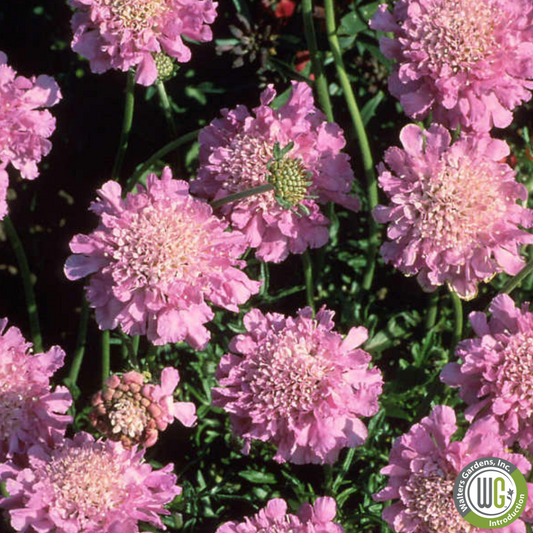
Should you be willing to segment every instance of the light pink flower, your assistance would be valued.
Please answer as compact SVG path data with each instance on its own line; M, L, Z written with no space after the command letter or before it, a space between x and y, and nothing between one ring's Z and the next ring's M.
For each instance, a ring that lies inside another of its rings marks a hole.
M517 439L522 447L533 451L533 313L529 312L527 303L520 308L515 307L513 300L507 295L501 294L494 299L489 309L492 314L490 322L482 311L471 313L470 321L477 337L460 342L455 351L463 364L450 363L444 368L441 377L444 382L453 387L461 387L460 396L469 406L465 413L467 420L486 415L493 415L500 424L500 431L511 446Z
M418 120L432 113L433 120L454 129L460 125L477 131L488 131L493 127L507 127L512 121L512 109L531 98L533 71L533 6L530 0L406 0L396 0L393 13L388 12L386 3L381 5L370 23L372 28L393 34L393 38L385 37L381 38L381 49L386 57L396 61L389 82L390 92L400 100L407 115Z
M276 111L269 106L276 94L271 85L261 95L261 105L251 113L242 105L233 110L222 109L223 118L215 120L200 132L200 166L197 179L191 182L191 192L215 200L271 182L276 185L276 192L270 191L222 206L220 212L230 220L233 227L243 230L251 247L257 248L256 255L264 261L281 262L291 253L300 254L309 248L319 248L327 242L329 221L320 211L319 204L332 201L356 211L359 206L358 200L349 194L354 176L349 164L349 157L340 150L346 145L342 131L335 123L327 123L323 114L315 107L311 90L307 84L293 82L291 95L288 101ZM273 169L272 162L276 142L281 149L294 145Z
M196 409L194 404L189 402L174 402L173 395L180 379L178 371L171 367L167 367L162 370L161 377L161 385L146 383L143 374L133 371L126 373L121 376L115 375L110 376L106 381L104 390L98 392L92 400L93 410L90 414L90 419L98 430L113 440L120 440L124 446L129 448L136 444L146 447L153 446L156 442L160 431L164 431L169 424L173 423L175 418L188 427L192 426L196 421Z
M435 407L430 415L414 426L405 434L396 440L391 451L388 465L380 473L390 476L388 486L373 497L378 501L398 500L383 511L383 518L394 531L405 533L468 533L493 531L475 528L466 522L457 511L453 499L453 489L456 478L460 471L471 462L482 457L496 457L512 462L525 476L532 467L523 455L507 452L498 432L498 427L494 420L485 419L474 424L467 432L463 440L452 442L451 437L457 430L455 413L452 408L440 405ZM525 510L520 519L510 525L499 529L505 533L525 533L524 520L531 521L533 484L528 483L529 495Z
M36 443L42 443L51 446L62 438L72 417L64 415L73 402L67 387L59 386L52 390L50 378L63 364L65 354L60 347L54 346L47 353L31 354L32 345L26 342L18 328L12 327L6 330L8 319L0 319L0 461L4 461L8 458L14 458L18 461L24 461L27 450Z
M7 464L0 466L0 472L7 481L6 487L10 496L2 500L0 506L9 511L12 527L17 531L36 531L43 533L138 533L138 521L148 522L162 529L166 529L158 515L170 513L163 508L183 490L176 485L176 476L171 473L174 465L170 464L154 472L150 464L142 461L145 450L125 449L121 443L109 441L95 441L91 435L82 432L75 435L73 439L65 439L61 446L49 451L39 446L32 447L29 454L30 467L21 470Z
M384 159L390 170L382 163L379 167L379 184L390 199L389 206L378 206L374 212L377 222L389 224L387 234L391 242L386 242L381 249L383 258L407 275L418 275L418 280L423 288L430 291L445 283L462 298L470 299L476 296L478 282L490 280L494 275L503 271L514 276L522 269L524 263L520 255L520 245L533 242L533 236L521 229L533 226L533 211L517 204L517 200L525 201L528 195L525 186L516 182L514 172L507 164L498 162L510 153L505 141L493 139L487 135L463 137L450 145L451 139L447 129L435 124L425 131L414 125L405 126L399 135L404 149L395 147L387 149Z
M358 348L367 338L367 329L360 327L351 329L345 339L332 330L334 326L332 319L334 313L323 308L314 317L311 308L304 308L294 318L275 313L263 315L257 308L251 311L243 318L247 333L234 337L229 349L243 355L226 354L222 359L217 371L220 387L213 389L213 405L224 408L230 415L233 430L245 440L244 453L248 453L252 439L268 441L278 447L274 459L279 462L333 464L342 448L360 446L366 440L367 430L361 418L375 415L379 408L377 399L382 390L382 375L377 368L367 368L372 356Z
M156 345L185 340L194 348L201 349L207 345L210 334L203 325L214 317L205 300L234 312L253 294L258 292L261 283L250 280L238 267L244 267L245 263L237 259L246 249L245 237L239 232L225 232L227 224L214 216L209 205L190 196L187 182L173 179L171 171L167 166L159 180L155 174L148 175L146 188L139 186L136 194L128 193L125 199L121 198L122 188L117 182L109 181L98 191L99 199L91 205L91 210L101 217L100 225L91 235L76 235L69 244L74 254L67 259L65 272L68 279L73 280L91 275L87 291L88 302L96 309L96 319L101 329L112 329L120 325L123 331L132 335L146 335Z
M183 37L206 43L212 39L212 32L209 25L215 21L217 3L210 0L70 0L70 4L79 10L74 14L71 25L74 33L72 45L74 51L89 59L91 70L96 73L102 73L110 69L127 71L131 68L136 68L136 81L143 85L152 85L158 77L156 63L158 55L163 53L182 63L189 61L191 57L191 51L183 41Z
M5 168L10 163L18 170L23 178L31 180L35 179L39 174L37 166L41 159L50 152L52 144L48 139L55 129L55 119L48 110L40 109L53 106L61 99L60 89L54 79L44 75L28 78L16 75L16 71L7 64L7 56L0 50L0 221L7 213L7 206L5 201L8 183L8 176Z
M245 517L244 522L227 522L217 529L216 533L262 533L266 532L285 533L344 533L343 527L333 522L336 512L336 501L330 497L321 497L316 500L313 506L305 504L300 508L297 515L287 513L287 503L282 499L278 498L270 500L265 507L256 514L250 517Z

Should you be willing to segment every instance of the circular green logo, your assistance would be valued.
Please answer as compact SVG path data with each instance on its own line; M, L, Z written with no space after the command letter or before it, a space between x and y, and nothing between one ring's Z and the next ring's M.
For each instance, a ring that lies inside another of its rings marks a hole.
M497 529L507 526L519 518L526 506L528 495L527 483L523 475L513 464L506 460L494 457L484 457L469 463L459 474L455 482L453 495L456 508L463 518L473 526L484 529Z

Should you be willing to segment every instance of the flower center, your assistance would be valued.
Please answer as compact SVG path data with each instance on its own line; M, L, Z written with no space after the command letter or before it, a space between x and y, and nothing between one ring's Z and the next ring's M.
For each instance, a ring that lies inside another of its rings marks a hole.
M98 521L105 516L107 511L117 507L127 496L122 481L122 472L120 467L115 463L111 454L104 449L101 443L92 443L77 447L65 448L56 453L45 468L45 472L49 483L53 489L54 501L53 505L64 519L77 519L82 527L88 522Z
M165 0L103 0L103 4L109 8L113 16L119 19L124 27L137 32L152 27L157 24L157 20L168 8Z
M309 185L312 183L309 178L309 173L307 172L300 159L285 157L279 160L275 160L271 162L269 167L270 173L269 181L273 184L276 190L276 194L281 200L293 206L297 206L307 197Z
M323 358L317 356L315 347L311 345L311 339L297 338L291 331L264 343L259 349L258 357L254 360L247 376L250 383L250 389L259 412L268 412L272 417L288 418L295 412L311 412L320 395L323 381L327 378L330 368Z
M151 418L146 409L150 402L147 398L143 398L140 394L133 394L130 392L115 391L113 399L107 407L108 416L113 434L123 434L132 439L138 437L142 434L150 419Z
M14 388L10 385L5 384L0 387L0 438L5 439L9 437L18 427L24 411L26 410L26 403L32 399L27 397L28 391L22 387L16 387Z
M420 521L425 526L419 530L431 533L470 533L475 529L467 523L456 510L453 500L453 494L454 480L448 478L438 469L437 471L428 475L414 474L410 477L408 485L401 489L402 500L407 509L407 513Z
M420 29L422 45L417 49L412 51L420 53L420 49L426 52L428 56L428 65L430 70L439 74L443 67L449 68L454 72L467 71L479 61L485 59L496 51L498 47L494 30L501 17L501 10L494 1L490 0L481 1L477 0L441 0L436 2L432 2L426 13L422 16Z
M465 252L471 249L471 244L476 241L480 233L487 233L506 211L505 196L499 189L499 181L494 176L496 168L482 160L473 161L464 157L457 160L444 161L439 172L422 180L422 192L419 205L414 204L420 211L417 227L422 238L431 239L433 246L442 250L453 249L459 252Z

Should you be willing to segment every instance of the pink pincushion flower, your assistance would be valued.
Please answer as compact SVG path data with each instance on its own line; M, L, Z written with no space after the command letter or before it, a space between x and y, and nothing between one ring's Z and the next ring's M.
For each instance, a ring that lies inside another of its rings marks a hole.
M287 512L287 505L285 501L279 498L270 500L264 509L251 517L245 517L245 522L227 522L217 529L216 533L261 533L265 532L286 533L344 533L343 527L333 522L336 512L336 501L330 497L321 497L316 500L313 506L306 504L302 505L296 516Z
M460 125L478 131L488 131L493 127L508 127L512 120L512 109L531 98L533 71L533 6L530 0L410 0L397 0L392 14L385 3L381 5L370 23L372 28L393 34L393 38L385 37L381 38L381 49L386 57L396 61L389 82L390 92L401 101L407 115L419 120L431 112L434 120L454 129Z
M61 99L60 89L54 79L44 75L28 78L16 75L16 71L7 64L7 56L0 50L0 219L4 217L7 212L7 206L5 202L8 180L8 176L5 167L10 163L18 170L23 178L31 180L35 179L39 174L37 166L41 159L50 152L52 144L48 139L55 129L55 119L48 110L39 108L51 107Z
M484 419L471 426L462 441L451 442L451 437L457 430L455 413L452 408L445 406L436 406L430 415L414 426L405 434L396 440L390 453L389 464L380 473L390 476L388 486L373 497L378 501L398 500L383 511L383 518L394 531L405 533L472 533L493 530L482 530L469 525L457 511L453 499L453 489L456 478L460 471L471 462L482 457L496 457L512 462L525 476L532 467L523 455L507 452L498 432L498 427L494 420ZM529 498L524 512L519 520L500 529L503 533L526 533L523 520L532 521L532 496L533 484L528 484Z
M105 441L95 441L91 435L82 432L75 435L73 439L65 439L61 446L49 451L36 445L29 452L29 468L18 469L9 464L0 466L0 472L7 481L6 487L10 496L2 500L0 506L9 511L12 527L18 531L36 531L43 533L138 533L138 521L148 522L162 529L166 529L158 515L170 513L163 508L181 492L181 488L175 485L177 477L171 473L173 464L153 472L151 465L142 461L144 450L126 449L119 442Z
M67 387L60 386L52 390L49 379L63 364L65 354L61 348L54 346L47 353L31 354L31 344L26 342L18 328L11 327L7 330L7 319L0 319L0 462L12 457L23 462L28 449L37 442L51 446L62 438L72 417L64 415L73 401Z
M86 295L92 307L96 308L96 319L101 329L112 329L120 325L123 331L132 335L146 335L156 345L185 340L194 348L201 349L207 345L209 333L203 325L214 317L205 300L235 312L253 294L258 292L261 283L250 280L238 267L244 267L245 263L237 259L246 249L245 237L239 232L225 232L227 224L214 216L209 205L190 196L187 182L173 179L169 168L165 168L160 180L155 174L148 175L146 189L140 185L136 194L128 193L125 199L121 198L121 186L113 181L106 182L98 192L100 198L91 205L91 210L101 217L100 225L91 235L76 235L69 244L74 254L66 260L65 272L68 279L73 280L91 275Z
M188 427L192 426L196 421L196 409L193 403L187 402L174 402L173 395L180 379L178 371L171 367L167 367L162 370L161 377L161 385L146 383L143 374L133 371L126 373L121 376L115 375L110 376L106 381L104 390L97 393L92 401L93 407L90 417L97 429L113 440L120 440L124 446L129 447L139 443L145 447L153 446L157 441L159 432L165 430L169 424L173 423L175 418Z
M521 447L533 450L533 313L529 312L527 303L520 308L515 307L513 300L507 295L501 294L494 299L489 309L492 315L489 322L483 312L475 312L470 315L470 321L477 337L460 342L455 351L463 364L450 363L442 370L442 380L450 386L460 387L460 396L469 406L465 413L468 420L487 414L495 417L500 425L500 430L510 445L518 439Z
M342 131L335 123L327 123L323 114L315 107L311 90L307 84L293 82L291 95L286 104L275 110L268 106L277 95L271 85L261 95L261 105L251 113L242 105L233 110L222 109L223 118L215 120L200 132L200 166L197 179L191 182L191 192L215 200L268 183L274 184L276 189L221 206L220 212L230 220L233 227L243 231L250 246L258 249L256 255L264 261L281 262L291 253L300 254L309 248L319 248L327 242L329 220L320 212L319 203L336 202L352 210L358 210L358 199L349 195L354 176L349 164L349 157L339 151L346 145ZM275 167L268 163L273 159L276 142L281 149L294 145Z
M297 318L286 317L276 313L263 315L257 308L251 311L243 318L247 333L234 337L229 349L243 355L226 354L222 359L217 371L220 387L213 389L213 405L223 407L230 415L233 430L245 440L244 452L248 453L252 439L270 441L278 448L274 459L280 462L333 464L342 448L359 446L366 440L367 430L361 418L375 415L379 408L377 399L382 390L382 375L377 368L368 369L371 356L358 347L367 339L367 330L362 327L351 329L345 339L333 330L333 313L323 308L314 317L310 307L299 311Z
M73 35L72 50L89 59L92 72L102 73L110 69L128 70L136 67L136 81L143 85L152 85L158 77L157 58L161 53L176 59L180 64L189 61L191 57L191 51L183 41L183 37L206 43L212 39L212 32L209 25L215 21L217 3L210 0L70 0L70 4L78 10L72 18Z
M500 160L509 154L509 148L504 141L493 139L487 135L462 137L451 145L450 135L444 127L434 124L425 132L415 125L405 126L399 135L404 148L391 147L386 151L384 159L390 170L382 163L379 167L379 184L390 199L389 206L378 206L373 214L379 223L389 223L387 234L391 241L383 244L381 251L384 259L407 275L418 275L418 280L423 288L430 291L445 283L462 298L470 299L476 296L478 282L490 280L495 274L503 271L514 276L522 269L524 263L520 255L520 245L533 242L533 236L519 227L530 228L533 224L533 211L517 204L517 200L525 201L528 195L525 187L515 181L515 171Z

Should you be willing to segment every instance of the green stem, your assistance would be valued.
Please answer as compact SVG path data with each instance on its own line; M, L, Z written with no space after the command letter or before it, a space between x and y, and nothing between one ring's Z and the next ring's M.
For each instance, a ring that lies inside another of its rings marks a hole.
M157 80L156 85L160 100L170 133L172 138L177 138L177 131L170 103L164 84L161 80Z
M524 267L521 271L507 282L500 293L509 294L522 283L522 281L530 275L533 271L533 260L530 260Z
M212 202L210 204L213 209L217 209L219 207L223 205L243 199L272 190L274 190L274 185L270 184L265 184L250 189L232 194L224 197Z
M367 193L370 212L378 205L378 192L373 160L367 135L355 97L343 62L342 53L337 34L335 15L334 0L325 0L326 27L331 50L333 54L338 76L358 140L363 162L363 167L367 183ZM378 227L370 213L369 218L369 246L367 254L367 264L362 285L365 290L370 290L373 281L377 251L379 243L378 238Z
M439 297L439 293L438 289L428 294L428 304L426 312L425 324L426 330L430 330L435 326L437 314Z
M39 353L43 352L43 345L39 322L38 311L32 281L32 275L30 271L26 255L22 244L14 226L10 218L6 215L3 221L5 229L18 263L22 280L27 310L29 317L29 321L31 334L35 352Z
M268 298L268 292L270 280L270 275L269 270L268 263L261 261L260 265L261 275L261 279L263 282L261 288L261 293L260 291L261 296L267 296Z
M306 297L308 306L315 312L314 295L313 270L312 266L312 262L309 251L310 250L306 250L302 255L302 260L303 264L304 274L306 289Z
M118 180L119 179L124 159L128 146L133 117L134 105L135 73L132 71L128 71L124 112L122 128L119 144L114 163L112 173L112 179Z
M322 52L318 50L313 18L313 9L312 0L303 0L302 6L303 12L304 31L307 44L310 54L317 92L320 105L326 116L328 122L334 122L333 111L328 89L327 79L323 70L323 61Z
M330 464L325 464L324 467L324 493L329 496L333 496L333 468Z
M169 143L155 153L147 160L140 167L132 176L128 181L125 188L125 189L130 192L140 179L144 173L152 167L154 163L163 158L164 156L173 151L182 145L195 140L198 136L199 130L194 131L184 135Z
M106 380L109 376L110 372L110 331L106 330L102 332L101 342L102 354L102 386L104 386Z
M77 381L84 355L86 344L86 338L89 314L89 306L87 301L84 297L83 300L81 312L75 351L74 352L74 357L69 374L69 381L71 387L75 386Z
M463 314L462 303L460 299L456 293L452 291L451 294L455 320L454 321L454 328L452 340L452 349L454 349L458 342L461 340L463 328Z

